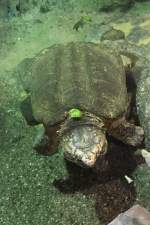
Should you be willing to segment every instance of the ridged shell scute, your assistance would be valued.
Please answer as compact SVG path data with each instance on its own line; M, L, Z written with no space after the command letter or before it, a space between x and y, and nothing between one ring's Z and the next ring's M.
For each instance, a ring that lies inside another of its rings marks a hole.
M34 58L31 72L32 76L31 95L32 106L34 115L37 121L52 125L63 120L65 115L65 112L72 108L76 107L82 110L88 111L98 116L110 119L116 118L122 114L126 110L127 104L127 94L125 77L125 73L121 59L116 53L113 53L99 44L76 42L78 43L58 44L43 50Z

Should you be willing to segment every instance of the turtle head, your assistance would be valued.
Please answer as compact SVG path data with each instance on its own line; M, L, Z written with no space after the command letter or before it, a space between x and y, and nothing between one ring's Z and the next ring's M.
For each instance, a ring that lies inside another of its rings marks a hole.
M71 123L74 125L68 128L70 129L66 129L64 133L61 135L60 139L60 143L59 147L63 150L65 158L68 160L73 162L83 167L94 167L95 164L97 159L98 158L106 153L107 149L107 142L105 134L105 131L100 127L102 126L94 126L93 124L87 123L87 119L85 120L81 118L79 119L73 119L75 118L71 119Z

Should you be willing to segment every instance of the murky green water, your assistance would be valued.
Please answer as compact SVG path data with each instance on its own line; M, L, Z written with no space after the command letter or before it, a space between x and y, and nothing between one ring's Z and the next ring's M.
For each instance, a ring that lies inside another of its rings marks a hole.
M134 158L129 148L126 153L119 153L118 160L116 150L109 156L112 161L113 174L107 173L93 172L90 170L85 170L65 162L62 152L59 152L51 157L40 155L33 150L33 144L40 127L32 127L27 124L20 111L20 103L26 96L17 73L16 69L19 63L24 59L33 57L41 50L54 44L81 41L100 43L100 39L103 33L108 30L111 26L124 32L126 39L130 42L142 46L146 46L145 55L149 55L150 49L150 40L149 36L150 32L150 1L126 1L126 4L121 1L67 1L63 0L57 1L22 1L7 1L1 0L0 3L0 153L0 225L93 225L104 225L120 213L133 205L137 201L148 209L150 209L150 175L149 168L144 164L139 165L142 161ZM131 186L123 177L126 173L133 178L134 182ZM125 152L125 146L119 147L118 146L114 149L123 148ZM126 196L127 202L123 202ZM115 164L119 166L116 169Z

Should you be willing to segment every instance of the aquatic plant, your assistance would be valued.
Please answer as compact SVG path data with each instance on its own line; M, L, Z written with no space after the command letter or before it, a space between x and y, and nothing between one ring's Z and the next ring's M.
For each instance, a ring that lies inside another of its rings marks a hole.
M73 27L73 30L74 28L77 32L79 28L83 28L84 25L89 22L92 22L92 17L89 15L85 15L83 16L78 20L80 21L77 21Z

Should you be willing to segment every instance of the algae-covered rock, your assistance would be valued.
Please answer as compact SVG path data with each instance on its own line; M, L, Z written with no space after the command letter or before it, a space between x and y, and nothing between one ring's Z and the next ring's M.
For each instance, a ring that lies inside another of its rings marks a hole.
M132 73L130 74L132 77L134 81L136 88L136 102L137 110L141 126L144 128L145 136L145 144L147 149L150 149L150 65L149 52L150 52L148 48L143 46L138 46L127 42L127 41L120 40L118 41L114 41L112 46L111 41L105 41L102 43L106 46L111 46L111 47L114 51L118 51L121 55L123 53L124 55L129 56L132 60L133 64L131 69Z
M112 29L109 30L104 33L101 37L101 41L106 40L110 40L114 41L122 39L125 39L125 35L123 31L112 28Z
M17 5L19 1L17 0L1 0L0 3L0 18L7 18L13 16L15 16L17 11L16 9L16 5Z
M140 201L140 205L141 204L149 210L150 210L150 171L149 167L145 164L141 164L143 165L137 167L137 168L133 174L134 184L136 189L137 195L137 199L139 203Z
M139 117L141 124L144 128L145 132L145 144L147 149L150 149L150 68L149 70L147 69L145 76L143 76L140 80L138 84L137 93L137 102Z
M57 5L58 8L60 8L68 2L65 0L57 1L59 0L1 0L0 3L0 18L2 18L6 19L10 18L14 16L19 16L24 13L28 11L30 11L36 7L40 12L44 13L48 12L51 8L52 7Z
M122 12L123 11L126 11L132 7L136 1L137 0L128 0L124 1L118 0L108 0L106 1L101 1L101 4L99 4L100 8L100 11L110 12L116 9L116 8L120 8Z
M17 16L27 11L32 8L33 4L34 6L34 1L32 0L27 0L29 1L25 0L26 1L20 0L1 0L0 3L0 18L10 18L14 16Z
M93 0L95 1L87 0L82 0L78 1L74 0L1 0L0 3L0 18L9 18L11 17L20 15L35 8L35 7L42 13L46 13L52 9L52 7L56 7L61 9L66 7L70 7L70 9L75 8L81 9L90 8L98 9L101 11L112 11L116 9L116 8L120 8L123 12L129 9L133 6L136 1L137 0L128 0L124 1L118 0Z

